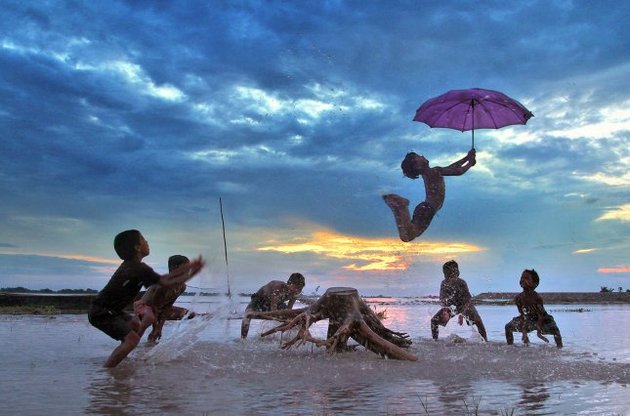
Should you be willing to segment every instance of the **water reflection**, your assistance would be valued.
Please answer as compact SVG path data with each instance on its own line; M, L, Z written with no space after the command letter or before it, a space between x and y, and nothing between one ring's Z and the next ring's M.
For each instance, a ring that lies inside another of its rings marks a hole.
M90 397L89 403L85 410L85 414L104 415L132 415L135 411L132 406L133 386L132 380L135 373L135 367L129 366L125 366L112 370L101 369L87 389Z
M539 415L552 414L543 412L546 406L546 402L550 397L549 389L547 385L539 382L529 382L521 385L523 391L521 400L519 402L519 408L527 410L528 414L535 414Z
M142 368L135 365L126 365L112 370L100 369L87 389L89 396L89 403L84 411L85 414L100 415L134 415L144 413L151 410L159 414L177 414L181 412L180 389L175 393L169 386L176 381L171 378L164 379L163 374L154 373L155 368Z

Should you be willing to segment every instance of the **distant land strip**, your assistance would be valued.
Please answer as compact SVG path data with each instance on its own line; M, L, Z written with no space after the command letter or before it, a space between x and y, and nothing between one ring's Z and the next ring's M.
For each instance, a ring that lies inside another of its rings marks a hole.
M87 313L92 299L97 293L51 293L28 293L0 292L0 314L22 314ZM630 304L630 292L539 292L545 304ZM513 304L513 298L519 293L515 292L484 292L473 297L475 304L508 305ZM440 301L437 296L431 296L432 300L427 303L436 303ZM218 294L210 294L215 296Z
M542 297L545 304L626 304L630 303L630 292L538 292ZM482 304L487 303L492 304L513 303L514 298L519 292L485 292L475 295L473 298L476 304Z

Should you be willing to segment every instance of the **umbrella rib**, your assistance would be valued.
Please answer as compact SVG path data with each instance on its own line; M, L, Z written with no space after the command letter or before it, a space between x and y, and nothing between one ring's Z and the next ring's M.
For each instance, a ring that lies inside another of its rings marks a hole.
M500 105L514 114L517 118L521 119L521 115L523 118L523 122L526 123L529 118L527 117L526 117L529 110L523 109L521 109L522 113L517 112L516 110L509 106L504 105L503 103L495 100L487 99L486 101L492 102L492 103ZM512 125L517 124L519 123L512 123L505 125ZM494 119L491 115L491 117L494 123ZM495 126L496 126L496 122L495 121Z
M459 101L445 109L435 121L439 121L442 117L447 116L449 111L461 104L466 104L466 101ZM466 118L464 118L463 124L460 130L461 132L465 131L465 126ZM470 101L473 102L472 98ZM470 102L468 105L470 106ZM467 112L468 114L468 109Z
M491 119L494 126L494 129L498 129L500 127L498 127L495 119L491 111L488 110L483 103L484 102L478 102L478 104L482 107L483 111L487 114L490 119ZM495 101L489 100L484 100L491 102L496 103Z

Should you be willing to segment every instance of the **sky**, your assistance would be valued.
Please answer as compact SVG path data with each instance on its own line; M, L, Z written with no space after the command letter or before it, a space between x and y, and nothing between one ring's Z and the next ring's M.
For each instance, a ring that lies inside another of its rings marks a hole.
M191 287L249 293L271 280L286 280L293 271L306 275L305 294L321 293L332 286L351 286L366 295L422 295L438 293L444 261L456 259L473 295L488 291L519 291L518 279L525 268L535 268L542 278L538 291L598 291L603 287L630 289L630 5L625 1L315 1L6 1L0 10L0 287L101 289L120 263L112 247L115 234L126 229L140 229L152 248L145 262L163 274L170 254L204 255L208 266L190 282ZM411 208L425 199L423 182L403 177L399 164L410 150L426 156L432 166L446 166L463 157L471 147L471 132L432 127L412 120L418 107L425 101L453 89L482 88L501 91L526 106L534 115L527 124L474 132L478 163L462 176L446 177L446 201L424 234L408 244L400 241L391 212L381 197L392 192L410 199ZM227 262L222 229L221 204L225 229Z

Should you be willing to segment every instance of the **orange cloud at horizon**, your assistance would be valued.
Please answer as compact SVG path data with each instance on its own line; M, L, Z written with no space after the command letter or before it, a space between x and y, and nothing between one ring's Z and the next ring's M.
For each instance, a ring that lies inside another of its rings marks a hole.
M352 261L342 268L354 271L389 271L406 270L409 266L409 257L420 256L443 256L462 253L482 252L483 248L471 244L460 242L431 242L425 241L404 243L399 240L390 238L382 239L365 238L339 234L328 230L313 231L310 237L301 242L287 243L278 242L257 248L258 251L274 251L288 254L297 253L313 253L331 258Z
M601 267L596 270L600 273L630 273L630 266L615 266L611 267Z
M121 260L115 260L98 257L93 256L77 255L53 255L53 257L56 257L71 260L80 260L89 262L93 263L106 264L112 264L119 265L121 262Z

